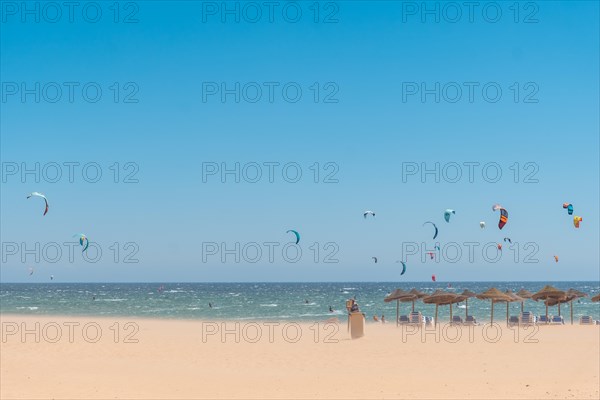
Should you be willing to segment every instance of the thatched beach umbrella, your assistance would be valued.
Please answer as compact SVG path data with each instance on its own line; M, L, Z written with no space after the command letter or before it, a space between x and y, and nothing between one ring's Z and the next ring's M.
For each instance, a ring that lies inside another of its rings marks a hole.
M384 302L390 302L395 300L397 302L396 313L396 324L398 327L399 311L399 302L406 302L413 301L416 297L415 295L401 289L396 289L396 290L384 298Z
M437 325L438 315L438 309L439 305L446 305L450 304L456 299L457 295L453 293L445 292L441 290L437 290L430 295L423 298L423 302L427 304L435 304L436 306L435 317L434 324Z
M532 299L531 298L533 294L527 290L523 288L522 288L515 294L523 299L523 301L521 301L521 311L523 314L524 310L524 300L528 299Z
M566 298L566 294L565 292L554 287L550 285L547 285L539 291L532 295L531 299L536 300L534 301L552 299L561 300ZM546 308L546 318L548 318L548 304L549 303L545 302Z
M545 301L546 306L551 306L558 305L558 315L561 315L560 311L560 307L561 303L569 303L570 309L571 324L573 324L573 300L584 297L588 297L586 293L570 288L566 293L566 297L562 299L556 299L550 298Z
M464 297L465 305L466 306L465 311L465 320L468 316L468 298L475 297L476 295L477 294L467 289L466 289L459 295L463 297Z
M414 313L414 308L415 302L416 300L421 299L427 296L429 294L420 291L415 288L412 289L408 292L416 296L416 298L412 300L412 310Z
M597 295L591 298L591 301L594 302L599 302L600 300L600 294Z
M486 291L476 295L476 298L484 300L491 300L491 323L493 323L493 319L494 305L495 302L509 301L512 299L508 295L495 288L491 288Z
M509 318L509 303L512 302L522 302L525 300L524 299L514 293L510 289L505 291L505 295L506 293L511 299L511 300L506 302L506 322L508 326Z

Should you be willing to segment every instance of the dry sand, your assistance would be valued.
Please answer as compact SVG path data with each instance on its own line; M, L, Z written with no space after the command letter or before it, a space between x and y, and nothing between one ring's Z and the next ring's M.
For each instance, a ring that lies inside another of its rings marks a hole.
M2 399L130 398L143 399L234 398L238 399L291 398L368 399L372 398L425 399L600 399L600 326L545 326L537 330L509 329L501 322L501 337L496 341L494 328L487 329L487 340L482 326L462 329L460 338L456 339L457 329L441 328L437 337L433 332L424 336L407 328L370 323L363 338L350 341L344 321L340 325L251 322L220 322L68 317L39 317L2 315L2 341L0 351L0 395ZM228 328L231 332L222 337L223 328ZM30 331L23 337L24 328Z

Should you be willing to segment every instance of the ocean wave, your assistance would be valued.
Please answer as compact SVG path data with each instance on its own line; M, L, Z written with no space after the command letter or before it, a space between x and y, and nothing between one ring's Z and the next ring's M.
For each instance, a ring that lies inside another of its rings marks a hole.
M278 304L277 304L271 303L273 304L260 304L261 307L278 307Z

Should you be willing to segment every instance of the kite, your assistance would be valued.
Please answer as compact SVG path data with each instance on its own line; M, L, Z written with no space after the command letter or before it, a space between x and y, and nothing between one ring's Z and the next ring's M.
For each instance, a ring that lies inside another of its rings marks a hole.
M377 257L372 257L372 258L376 264L378 261Z
M558 262L559 259L558 256L554 255L556 256L554 256L555 262Z
M403 267L402 270L401 275L405 275L404 274L406 271L406 264L404 262L400 261L400 263L401 263Z
M79 241L80 245L84 247L82 250L82 253L86 251L89 246L89 241L87 237L83 234L82 233L78 234L72 236L74 237L79 237ZM84 244L85 242L85 246Z
M573 205L569 203L563 203L563 208L566 209L567 209L569 215L572 215L573 213Z
M499 229L501 229L504 227L508 220L508 213L506 209L501 206L497 204L496 204L492 207L493 211L500 210L500 217L498 225Z
M507 241L511 244L512 244L512 240L510 238L506 237L502 240L505 242L507 242Z
M434 249L438 250L439 251L440 251L440 247L437 245L433 247L435 248Z
M502 248L502 244L497 244L498 251L499 249L501 252Z
M365 219L367 218L367 214L368 216L369 214L373 216L374 218L375 216L375 212L368 210L363 213Z
M450 209L446 209L444 213L444 220L445 218L446 222L449 222L451 214L455 214L455 210Z
M482 229L484 229L486 224L484 223L486 222L481 221L479 224Z
M29 276L33 275L34 271L35 271L33 267L32 269L31 267L27 270L29 270Z
M54 279L54 275L51 275L50 278L50 280L53 280Z
M293 230L289 230L285 233L290 233L290 232L294 233L294 234L296 238L296 240L295 244L298 244L300 240L300 235L297 231Z
M43 215L45 216L47 214L49 207L47 199L44 195L38 192L32 192L31 194L27 196L27 200L28 199L34 196L43 198L45 202L45 210Z
M436 253L430 252L425 253L430 255L430 259L433 259L435 254Z
M431 279L433 282L436 282L436 277L437 276L433 275L432 274Z
M581 220L582 222L582 217L578 216L575 216L573 219L573 221L575 228L579 228L580 224Z
M430 221L428 221L424 223L423 226L428 223L432 224L435 230L434 234L433 239L437 239L436 238L438 234L438 229L436 225L432 222Z

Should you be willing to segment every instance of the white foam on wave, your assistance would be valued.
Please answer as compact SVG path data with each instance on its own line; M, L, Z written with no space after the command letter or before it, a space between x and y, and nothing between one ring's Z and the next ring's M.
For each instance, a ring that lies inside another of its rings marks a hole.
M274 304L274 303L272 304L260 304L261 307L277 307L278 305L279 304Z

